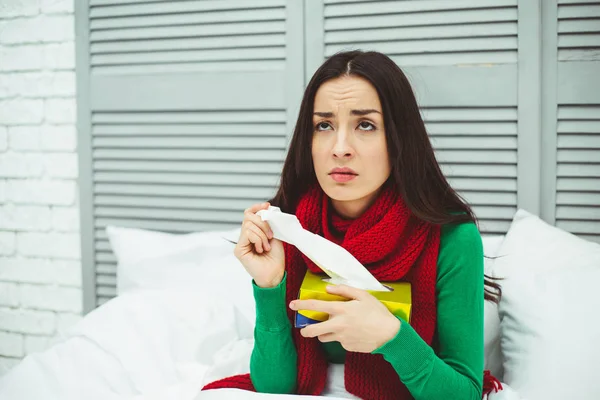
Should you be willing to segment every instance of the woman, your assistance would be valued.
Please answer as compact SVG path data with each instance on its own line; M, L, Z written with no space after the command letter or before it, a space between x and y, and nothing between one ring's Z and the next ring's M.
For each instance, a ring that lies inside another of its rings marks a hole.
M395 63L381 53L353 51L338 54L330 58L318 69L306 89L277 194L269 203L258 204L247 209L235 253L253 279L257 313L255 340L249 375L232 377L207 385L205 389L234 387L263 392L335 395L341 397L369 399L481 399L483 382L483 300L496 300L497 285L484 279L482 242L471 209L448 184L437 163L409 82ZM295 213L303 227L345 247L380 281L409 281L412 287L413 307L410 325L392 314L368 292L342 285L328 287L329 292L349 298L345 303L295 299L306 270L321 271L296 249L273 238L269 225L255 214L271 204L278 206L285 212ZM329 320L296 330L292 323L295 311L302 309L324 311L330 315Z

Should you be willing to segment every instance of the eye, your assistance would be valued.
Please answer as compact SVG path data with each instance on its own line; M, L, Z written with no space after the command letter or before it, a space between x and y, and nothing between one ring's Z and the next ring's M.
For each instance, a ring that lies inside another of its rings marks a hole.
M362 121L358 126L359 129L363 131L371 131L375 130L375 126L371 123L366 121Z
M326 131L331 130L333 129L329 123L325 122L321 122L317 124L315 128L318 131Z

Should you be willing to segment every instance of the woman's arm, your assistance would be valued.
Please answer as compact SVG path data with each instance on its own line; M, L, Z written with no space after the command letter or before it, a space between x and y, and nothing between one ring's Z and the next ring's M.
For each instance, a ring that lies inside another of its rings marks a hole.
M443 227L438 262L438 277L436 286L437 306L437 329L439 344L439 355L435 353L406 322L401 321L401 327L397 336L372 353L382 354L394 368L415 399L422 400L448 398L481 400L484 362L483 349L483 301L484 297L483 264L483 251L481 238L476 226L471 223L447 226Z
M286 313L287 308L286 301L286 274L281 282L277 287L267 289L259 287L253 282L257 316L254 334L255 342L251 358L250 367L251 380L257 392L286 394L295 392L297 375L297 353L292 339L291 326Z

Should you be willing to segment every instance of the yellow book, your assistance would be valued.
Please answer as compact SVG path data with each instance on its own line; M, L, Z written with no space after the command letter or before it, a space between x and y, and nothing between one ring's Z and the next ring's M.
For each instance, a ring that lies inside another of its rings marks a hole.
M367 291L371 294L385 305L391 313L410 323L412 300L410 283L406 282L385 282L384 285L393 290L387 292L379 291ZM327 301L347 301L348 299L337 295L329 294L326 290L326 286L331 285L323 279L328 279L328 275L320 275L307 271L299 292L299 299L303 300L307 299L311 299ZM296 328L301 328L309 325L327 320L329 317L327 313L308 310L300 310L296 312L295 325Z

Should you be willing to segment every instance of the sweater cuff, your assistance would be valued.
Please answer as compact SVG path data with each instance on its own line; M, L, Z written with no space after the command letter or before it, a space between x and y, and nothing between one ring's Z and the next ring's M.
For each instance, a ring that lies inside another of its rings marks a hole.
M290 325L287 315L286 294L286 285L287 271L279 285L272 288L261 288L252 280L254 296L256 305L256 328L268 331L279 331L288 328Z
M401 380L407 380L417 373L427 364L433 361L435 355L433 350L418 334L407 322L398 317L401 323L401 327L396 336L392 339L377 349L373 351L373 354L379 354L383 355L384 359L390 363L398 374Z

